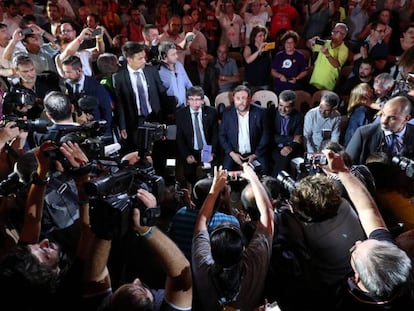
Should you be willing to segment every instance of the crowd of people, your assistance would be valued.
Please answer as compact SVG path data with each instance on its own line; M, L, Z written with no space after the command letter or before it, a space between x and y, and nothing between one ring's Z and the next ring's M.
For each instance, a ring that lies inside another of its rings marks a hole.
M161 0L157 1L103 0L52 0L39 2L7 0L0 2L0 116L0 288L3 304L21 310L202 310L392 310L408 310L414 307L412 223L403 224L388 208L414 196L414 0L289 1L285 0ZM254 99L258 91L270 92L277 99L266 103ZM216 100L225 93L227 101Z

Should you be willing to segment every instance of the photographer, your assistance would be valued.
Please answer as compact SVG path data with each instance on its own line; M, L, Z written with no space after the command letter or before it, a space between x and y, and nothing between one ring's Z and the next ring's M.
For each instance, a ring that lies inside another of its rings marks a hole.
M45 74L39 75L36 73L33 61L27 54L19 54L13 58L13 67L20 81L10 86L10 90L4 95L3 104L3 115L7 115L12 114L20 116L27 116L28 119L34 119L39 118L43 109L43 99L48 92L55 90L60 90L59 85L59 80L52 75Z
M229 223L218 225L209 235L208 225L212 217L216 201L227 182L227 171L220 168L215 167L213 183L209 193L199 213L195 226L192 250L192 263L193 275L199 298L205 310L223 310L227 308L246 310L252 310L260 305L263 293L265 279L269 264L271 253L271 245L274 229L272 205L264 188L252 167L245 163L243 167L243 172L241 176L250 181L260 215L257 225L249 244L245 244L245 239L239 227Z
M45 195L47 179L49 172L49 160L44 153L53 146L48 142L44 142L35 152L38 168L32 176L32 184L28 194L23 225L18 244L15 249L9 252L0 262L0 290L3 296L3 302L8 305L12 305L20 310L72 310L79 308L81 281L81 267L89 249L90 237L88 210L88 204L81 204L78 211L81 216L80 235L76 257L72 262L65 254L65 250L57 244L46 238L40 240L40 232L43 213L43 199ZM72 167L80 167L89 161L78 146L69 142L61 145L60 150ZM80 190L84 180L82 175L77 180Z
M376 310L408 310L413 308L412 286L411 273L412 264L407 254L396 245L394 239L388 230L374 201L362 183L350 173L341 156L330 151L324 151L328 159L328 169L333 173L337 174L347 191L358 213L360 222L368 239L357 241L349 251L351 253L349 260L353 271L351 276L344 283L337 295L337 302L335 310L374 310L373 305Z
M312 279L311 286L308 290L312 292L315 299L309 302L315 307L328 306L333 303L332 298L338 285L343 279L351 268L349 250L356 241L364 239L365 235L360 225L358 216L348 201L342 198L340 193L331 180L323 175L306 176L298 182L290 197L291 207L297 219L301 222L306 243L312 255L312 268L314 275Z
M191 310L192 296L192 284L190 264L178 247L159 229L155 226L143 226L140 209L132 208L132 229L135 234L135 238L145 241L150 251L147 255L151 254L159 263L162 269L166 274L165 289L155 290L149 288L137 278L133 282L122 285L116 291L112 292L110 275L106 266L110 253L112 241L101 237L98 231L92 244L90 260L85 270L86 285L93 285L94 291L86 292L86 303L95 308L102 302L104 310ZM157 205L157 201L153 194L143 189L138 189L137 194L138 199L149 209Z

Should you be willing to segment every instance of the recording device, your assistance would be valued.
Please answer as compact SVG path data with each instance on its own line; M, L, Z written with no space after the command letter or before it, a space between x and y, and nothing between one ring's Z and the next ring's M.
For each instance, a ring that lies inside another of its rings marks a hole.
M24 185L20 180L19 176L17 172L11 172L7 177L7 178L0 182L0 196L6 196L17 193L23 186Z
M392 164L398 167L404 172L405 172L406 176L410 178L414 178L414 161L410 159L403 156L393 156L392 159Z
M328 163L326 156L324 153L306 153L305 156L305 164L320 165L327 165Z
M39 133L47 133L47 126L49 125L49 121L44 119L27 120L20 118L17 117L13 115L6 115L1 118L2 125L0 128L5 126L8 123L14 121L16 124L15 128L16 127L17 127L21 130L26 132L35 131Z
M34 33L33 29L29 27L30 28L26 28L21 31L22 35L25 36L29 35Z
M193 41L194 37L194 36L195 35L191 34L189 35L185 38L186 42L189 42Z
M80 126L74 125L48 127L47 132L48 134L43 137L42 141L50 140L51 142L56 148L45 151L45 154L50 160L53 166L55 161L59 161L65 169L71 170L71 166L65 157L60 152L59 147L64 143L70 141L74 143L77 143L82 150L89 159L99 160L112 159L118 155L116 154L107 155L108 149L105 148L112 142L112 138L104 135L106 128L106 123L105 119L100 121L92 121Z
M2 104L3 108L2 110L4 115L12 115L10 114L18 115L22 115L24 114L20 111L25 107L29 106L29 109L32 109L36 104L36 96L33 91L26 88L12 87L10 91L6 92L3 97L3 102Z
M275 49L275 42L269 42L265 44L264 49L266 51L270 50Z
M137 141L134 142L137 147L138 145L138 151L141 157L143 157L151 154L155 141L162 140L176 140L176 125L169 125L157 123L144 122L138 129Z
M94 232L100 237L110 239L124 236L130 227L131 215L132 208L138 208L140 212L141 225L146 226L152 226L156 224L157 220L161 213L160 206L148 208L137 198L136 194L138 189L144 189L152 193L156 197L158 202L162 201L165 188L165 183L163 178L155 174L155 170L147 161L145 157L141 157L141 160L132 165L120 163L118 171L98 178L84 184L84 191L89 198L91 225Z
M315 39L315 44L318 45L325 45L326 41L318 38Z
M290 194L294 192L296 188L296 181L292 178L290 174L283 170L280 172L279 172L276 178L277 181L281 189L280 190L285 192L285 196L290 196Z

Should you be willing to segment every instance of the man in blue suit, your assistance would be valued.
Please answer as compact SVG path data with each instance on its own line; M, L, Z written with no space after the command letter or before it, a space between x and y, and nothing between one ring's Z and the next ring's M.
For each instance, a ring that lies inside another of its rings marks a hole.
M80 58L74 55L68 57L62 61L62 67L64 74L66 87L68 94L74 94L76 98L85 95L96 97L98 101L98 105L92 112L94 120L107 120L107 127L105 133L106 136L112 136L112 114L111 99L109 94L104 87L91 77L84 75Z
M247 86L239 85L233 90L234 105L227 109L223 114L219 132L219 141L224 152L223 163L223 168L229 170L241 170L242 162L251 162L255 160L259 161L264 172L268 172L268 164L267 157L269 137L267 114L267 110L255 104L251 103L251 91Z

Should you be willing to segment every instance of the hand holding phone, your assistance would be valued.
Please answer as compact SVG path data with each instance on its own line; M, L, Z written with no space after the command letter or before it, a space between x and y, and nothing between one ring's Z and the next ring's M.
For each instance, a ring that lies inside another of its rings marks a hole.
M318 38L315 39L315 44L320 45L325 45L325 41Z
M93 30L91 34L92 37L97 37L95 36L101 35L102 31L102 30L101 28L97 28Z
M26 28L21 31L22 35L25 36L29 35L34 33L33 29L29 27L30 28Z

